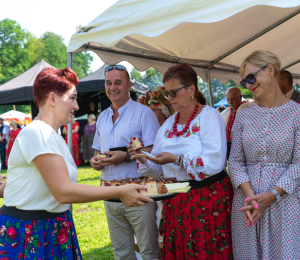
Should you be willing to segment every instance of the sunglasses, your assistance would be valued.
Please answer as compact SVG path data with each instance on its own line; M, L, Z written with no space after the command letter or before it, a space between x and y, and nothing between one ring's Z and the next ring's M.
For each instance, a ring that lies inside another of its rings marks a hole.
M246 76L244 80L240 81L241 86L246 89L247 89L246 84L247 86L247 83L251 84L251 85L255 83L256 81L255 75L262 70L268 67L268 65L264 67L253 74L251 73Z
M177 97L176 96L177 91L179 91L179 90L190 86L191 85L188 85L181 87L177 89L173 89L169 91L165 90L164 89L163 94L165 98L168 98L168 94L169 95L173 98Z
M127 67L125 67L122 65L110 65L112 66L107 66L105 69L105 76L107 72L112 70L115 69L122 71L126 71L128 75L128 72L126 68Z

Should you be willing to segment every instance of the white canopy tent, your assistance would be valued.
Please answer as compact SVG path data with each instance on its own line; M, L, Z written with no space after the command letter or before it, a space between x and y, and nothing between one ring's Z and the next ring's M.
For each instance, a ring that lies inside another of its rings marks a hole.
M242 60L254 50L263 49L276 53L282 61L282 68L288 69L293 75L295 82L300 82L300 49L299 45L300 39L300 2L296 0L283 1L279 0L196 0L120 0L88 24L78 28L78 32L72 36L67 49L69 53L91 50L97 53L106 64L114 64L124 60L128 61L139 70L144 70L150 67L154 67L163 73L171 66L176 63L187 63L194 67L200 77L210 84L211 78L216 78L225 84L230 78L237 83L241 80L238 73L238 68ZM212 106L212 95L210 99Z

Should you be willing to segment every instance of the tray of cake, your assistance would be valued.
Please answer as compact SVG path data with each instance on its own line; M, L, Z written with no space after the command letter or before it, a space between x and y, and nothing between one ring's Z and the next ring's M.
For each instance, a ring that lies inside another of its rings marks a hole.
M142 177L138 178L129 178L118 180L107 181L105 180L101 180L101 186L120 186L130 184L136 184L148 186L148 190L140 190L140 194L147 196L156 201L164 200L172 198L179 193L186 192L190 189L189 182L179 183L176 178L166 178L162 177L155 179L152 177ZM115 198L106 201L117 202L121 202L119 198Z

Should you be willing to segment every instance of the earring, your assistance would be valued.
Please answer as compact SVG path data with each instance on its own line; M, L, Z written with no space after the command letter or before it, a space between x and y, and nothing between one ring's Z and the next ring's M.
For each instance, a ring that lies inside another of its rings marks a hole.
M192 101L193 100L193 96L191 96Z

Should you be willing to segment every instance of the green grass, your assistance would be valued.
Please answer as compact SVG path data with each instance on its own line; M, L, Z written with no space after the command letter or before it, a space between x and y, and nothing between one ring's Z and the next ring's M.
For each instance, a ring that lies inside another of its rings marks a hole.
M103 200L97 202L78 204L73 204L73 216L75 224L77 234L82 255L84 260L113 260L113 252L110 241ZM97 186L99 186L100 178L100 173L94 170L88 166L80 166L78 169L78 183L87 184ZM7 171L1 171L1 174L5 175ZM0 199L0 206L3 202L3 199Z

